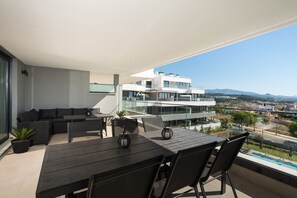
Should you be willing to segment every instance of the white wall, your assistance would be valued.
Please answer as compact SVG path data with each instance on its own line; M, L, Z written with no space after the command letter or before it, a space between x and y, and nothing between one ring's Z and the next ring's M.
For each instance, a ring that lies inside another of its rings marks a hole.
M110 113L114 109L117 104L116 94L107 94L103 93L93 94L89 93L89 87L90 77L89 72L85 71L71 70L42 67L30 66L30 74L26 83L27 89L29 91L26 103L25 109L29 110L33 108L37 109L56 108L68 108L91 107L95 106L100 108L102 112Z
M90 76L90 83L106 84L113 84L113 75L111 74L104 74L92 73L91 71Z
M152 85L153 87L151 88L157 89L161 89L163 86L162 76L156 76L152 81Z

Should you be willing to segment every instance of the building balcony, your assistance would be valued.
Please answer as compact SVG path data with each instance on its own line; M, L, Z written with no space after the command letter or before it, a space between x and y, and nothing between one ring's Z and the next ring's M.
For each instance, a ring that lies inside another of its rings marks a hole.
M145 85L131 84L123 84L122 86L122 90L125 91L125 90L130 91L130 90L142 92L146 91L146 87Z
M191 88L187 90L186 93L197 94L205 94L205 90L197 88Z
M211 98L201 98L191 101L186 101L188 100L183 101L179 101L161 100L138 100L135 98L136 99L124 100L123 101L124 105L127 106L132 106L137 107L146 106L144 107L151 106L168 107L181 106L213 106L217 103Z
M162 112L161 116L163 121L181 120L196 119L203 118L207 118L212 117L216 115L214 111L209 111L209 112L191 113L179 113L177 112L173 114L172 112Z

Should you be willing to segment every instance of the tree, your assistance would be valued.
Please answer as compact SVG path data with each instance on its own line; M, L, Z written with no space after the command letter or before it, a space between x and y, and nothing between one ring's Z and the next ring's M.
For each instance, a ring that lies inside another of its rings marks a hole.
M240 111L233 111L231 114L233 122L242 126L244 123L244 112Z
M257 120L256 115L253 114L248 112L245 112L244 115L244 125L247 126L251 126L251 124L254 128L254 132L255 131L255 127Z
M297 122L291 122L289 125L289 132L290 132L292 136L297 137Z
M226 117L222 117L224 118L220 118L221 126L223 128L228 129L229 128L230 120Z
M217 114L223 114L224 112L225 111L221 108L215 108L216 115Z
M231 113L232 118L233 122L242 126L248 126L253 125L255 130L255 125L257 120L255 115L249 112L237 111L235 111Z
M266 125L269 124L270 121L268 117L263 117L262 123Z
M269 124L270 120L270 118L268 117L262 117L262 123L265 125ZM265 127L262 127L262 138L263 136L263 128Z

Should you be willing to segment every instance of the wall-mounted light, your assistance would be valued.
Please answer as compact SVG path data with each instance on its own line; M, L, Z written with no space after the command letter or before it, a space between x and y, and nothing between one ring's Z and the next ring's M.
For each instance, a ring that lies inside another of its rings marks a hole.
M21 74L23 74L27 77L28 77L28 73L29 74L27 70L21 70Z

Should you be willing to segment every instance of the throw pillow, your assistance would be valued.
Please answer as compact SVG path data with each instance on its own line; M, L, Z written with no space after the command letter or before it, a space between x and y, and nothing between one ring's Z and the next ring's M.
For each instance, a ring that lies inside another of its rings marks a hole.
M32 120L34 121L38 121L39 119L39 112L35 109L33 109L28 112L30 112L32 116Z
M18 118L20 122L32 121L33 120L32 117L31 113L27 111L18 115L20 116Z

